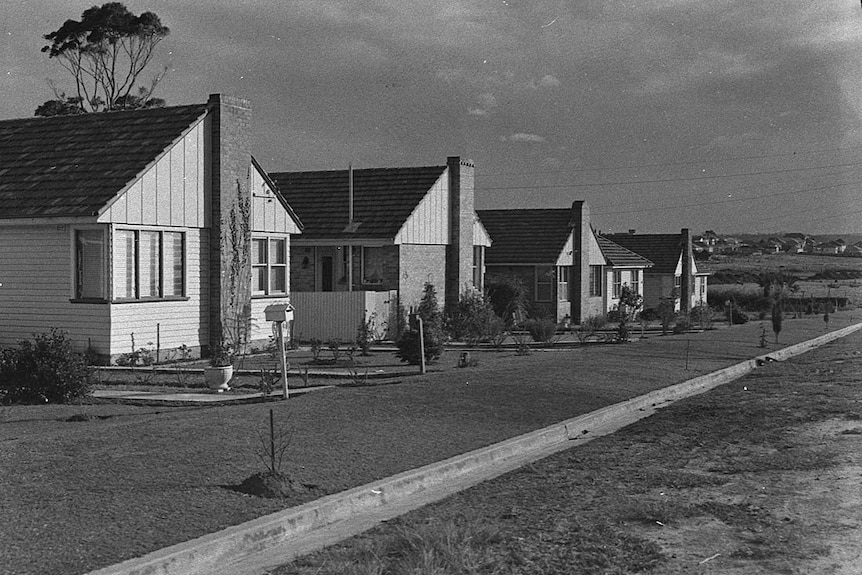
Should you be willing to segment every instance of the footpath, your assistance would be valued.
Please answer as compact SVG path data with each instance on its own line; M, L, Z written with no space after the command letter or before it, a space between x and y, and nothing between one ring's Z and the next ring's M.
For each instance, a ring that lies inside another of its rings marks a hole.
M786 320L782 340L793 343L785 347L771 345L765 350L751 344L764 329L760 322L699 334L701 345L708 347L711 337L726 346L736 339L747 352L736 352L746 358L709 373L680 382L668 382L668 386L493 445L291 508L148 554L142 557L94 571L91 575L195 574L261 574L295 557L337 542L368 529L381 522L517 468L530 462L612 432L652 414L657 409L679 399L703 392L743 376L767 362L785 360L862 329L862 312L856 310L836 315L828 324L820 318ZM211 394L193 394L207 397L206 401L231 401L229 397ZM674 345L671 337L664 342L651 340L651 346ZM177 401L196 401L192 398L173 397Z

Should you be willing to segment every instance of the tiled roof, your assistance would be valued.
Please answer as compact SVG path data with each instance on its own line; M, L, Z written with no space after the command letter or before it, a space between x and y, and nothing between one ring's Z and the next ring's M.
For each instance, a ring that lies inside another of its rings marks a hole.
M477 214L491 237L493 243L486 251L486 264L536 264L553 265L557 260L572 230L572 209L522 209L478 210Z
M93 216L151 163L197 119L205 113L207 105L193 105L133 111L111 112L44 118L32 118L0 121L0 218L57 217Z
M446 166L425 167L353 169L354 222L355 232L345 232L349 218L349 170L268 173L304 225L301 240L325 239L394 238L416 207L445 170Z
M606 237L597 235L596 238L603 255L613 266L628 267L652 267L653 263L649 260L617 244Z
M619 234L608 234L603 237L651 261L654 265L649 271L655 273L675 273L676 267L682 253L682 234L631 234L621 233Z

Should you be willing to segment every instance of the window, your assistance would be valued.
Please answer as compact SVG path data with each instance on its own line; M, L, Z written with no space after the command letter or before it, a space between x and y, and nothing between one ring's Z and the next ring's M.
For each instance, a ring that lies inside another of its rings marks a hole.
M679 289L680 289L682 284L682 280L681 276L674 276L674 288Z
M569 282L570 266L557 266L557 293L559 301L569 301Z
M613 297L618 299L621 295L622 287L622 270L613 270Z
M361 249L361 271L363 284L382 284L384 273L383 267L384 251L382 247L363 247Z
M252 295L281 295L287 293L287 241L283 238L252 238Z
M76 230L75 235L75 291L74 298L79 299L95 299L102 300L106 299L105 288L105 235L103 230Z
M484 254L484 246L478 245L473 246L473 254L472 271L473 285L476 289L483 290L483 285Z
M184 233L162 231L121 229L115 231L112 262L113 266L113 298L121 300L136 300L184 297Z
M639 294L641 290L640 289L640 270L631 270L630 275L630 287L634 294Z
M536 266L535 271L536 301L552 301L554 277L554 267L550 266Z
M601 265L590 265L589 290L589 295L592 297L597 297L602 296L602 273L603 273Z

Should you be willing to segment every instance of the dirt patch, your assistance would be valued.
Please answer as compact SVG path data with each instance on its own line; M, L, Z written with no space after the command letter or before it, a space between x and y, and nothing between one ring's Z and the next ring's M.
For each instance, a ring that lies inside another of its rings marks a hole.
M236 486L228 486L232 490L249 495L272 499L282 498L283 499L317 493L323 495L316 485L303 483L287 474L268 471L255 473Z

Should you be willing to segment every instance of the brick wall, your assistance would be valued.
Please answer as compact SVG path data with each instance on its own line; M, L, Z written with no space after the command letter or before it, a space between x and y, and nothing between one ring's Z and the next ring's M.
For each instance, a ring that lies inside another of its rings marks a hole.
M430 281L436 289L439 306L443 307L446 295L446 270L447 246L439 245L402 244L400 248L399 260L400 264L399 291L400 302L407 312L411 306L417 306L421 299L425 283Z
M306 292L315 290L315 278L316 268L315 251L313 247L299 246L292 245L290 257L290 283L291 291L299 291Z
M209 160L211 220L210 263L210 345L216 345L234 313L229 299L233 298L241 313L250 312L251 298L249 244L245 242L235 248L231 242L232 235L228 225L232 210L241 218L240 202L250 203L251 127L251 106L247 100L213 93L208 100L210 119ZM234 274L230 274L236 253L246 264L239 267Z

